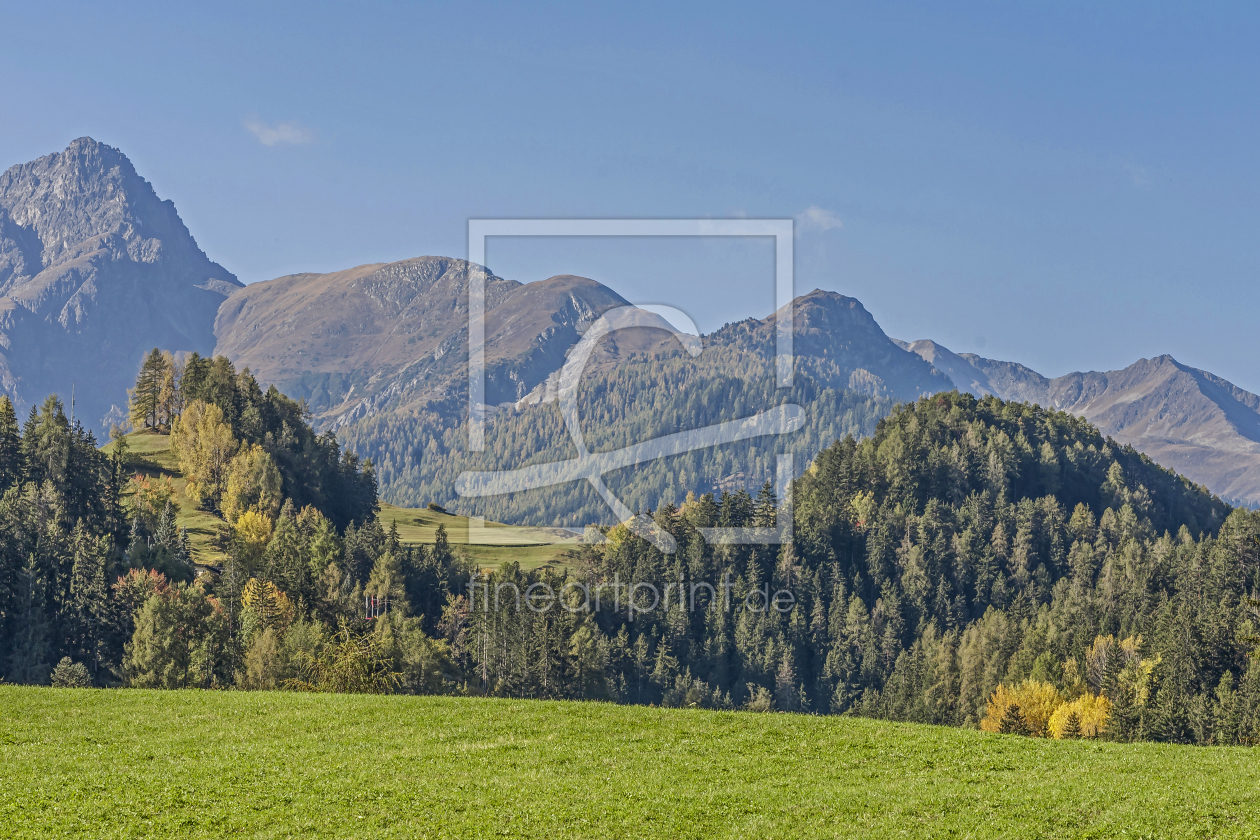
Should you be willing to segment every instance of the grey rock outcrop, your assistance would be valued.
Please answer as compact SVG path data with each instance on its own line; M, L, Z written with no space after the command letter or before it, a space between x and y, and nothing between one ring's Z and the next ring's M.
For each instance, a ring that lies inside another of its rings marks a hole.
M170 201L162 201L119 150L86 137L73 141L65 150L9 169L0 176L0 387L22 412L54 391L68 401L73 384L78 416L89 427L104 431L107 413L123 405L143 353L153 347L206 353L214 349L213 320L225 297L241 286L237 278L203 254Z

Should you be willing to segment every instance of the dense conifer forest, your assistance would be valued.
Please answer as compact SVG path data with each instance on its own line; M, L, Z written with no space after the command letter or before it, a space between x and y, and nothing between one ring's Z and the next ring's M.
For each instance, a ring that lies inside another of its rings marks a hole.
M50 398L19 428L10 403L0 400L0 651L7 681L74 685L444 693L854 715L974 727L1039 736L1250 744L1260 738L1260 673L1254 593L1260 585L1260 515L1236 509L1068 414L949 392L897 407L860 439L847 434L824 450L793 485L794 539L781 546L709 544L700 528L781 525L774 491L686 494L651 513L678 546L670 555L618 524L575 554L569 568L522 571L515 562L483 573L439 532L434 545L407 546L377 520L374 469L311 429L300 406L221 359L177 359L156 351L147 358L131 400L133 426L169 433L197 504L222 519L222 565L197 565L160 483L130 473L124 438L105 451Z
M595 368L585 375L579 391L579 412L587 446L597 453L677 432L744 417L785 403L806 406L804 428L776 438L766 437L662 459L609 474L608 484L631 509L648 510L665 503L680 504L689 492L756 491L767 478L774 478L776 454L795 452L799 469L835 439L867 436L894 405L891 399L828 384L820 361L801 358L794 388L776 389L773 356L734 346L709 346L699 358L635 356L610 369ZM421 425L389 414L362 420L343 430L347 447L371 457L393 504L421 506L434 499L457 512L508 522L580 528L591 523L616 524L607 506L586 483L566 484L508 496L460 499L455 491L456 477L465 470L496 470L571 458L577 453L555 402L514 410L503 408L488 419L484 453L468 453L465 422L455 419L463 405L435 406Z

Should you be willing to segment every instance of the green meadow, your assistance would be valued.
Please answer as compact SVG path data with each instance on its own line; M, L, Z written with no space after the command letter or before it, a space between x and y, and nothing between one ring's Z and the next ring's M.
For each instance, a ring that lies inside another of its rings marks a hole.
M79 690L3 686L0 694L0 834L22 838L79 837L544 837L549 838L900 837L1252 837L1260 835L1260 756L1248 749L1051 741L864 719L663 709L574 702L246 692Z

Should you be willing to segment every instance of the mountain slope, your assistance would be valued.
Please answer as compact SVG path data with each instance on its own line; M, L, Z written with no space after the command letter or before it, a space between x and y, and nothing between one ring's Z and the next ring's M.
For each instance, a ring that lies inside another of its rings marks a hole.
M468 341L468 262L456 259L429 256L388 264L370 264L334 273L293 275L251 285L224 302L216 321L217 351L292 396L305 399L324 425L338 427L387 410L432 411L452 420L466 410ZM630 305L616 292L590 279L565 275L527 285L488 274L485 287L486 402L490 407L517 402L564 364L565 354L589 324L610 308ZM646 351L661 343L664 337L636 334L616 338L627 352Z
M837 293L816 289L793 300L794 352L797 370L828 386L876 396L906 401L953 387L948 375L918 358L899 343L889 338L860 301ZM749 319L720 329L707 339L709 344L751 350L769 359L775 352L777 314L761 320Z
M994 395L1002 399L1033 402L1084 417L1121 443L1129 443L1158 462L1206 486L1223 497L1253 505L1260 504L1260 398L1211 373L1184 365L1168 355L1138 361L1121 371L1072 373L1051 380L1016 363L991 360L972 354L955 354L932 341L923 340L903 345L950 375L960 388L977 396Z
M55 390L68 399L73 383L79 416L91 427L103 428L112 405L121 404L138 368L142 352L153 347L208 352L214 347L213 324L218 305L241 283L201 251L170 201L162 201L121 151L84 136L62 151L9 169L0 176L0 386L21 410Z
M556 374L588 325L609 308L627 305L621 296L591 279L563 275L525 285L490 274L486 286L487 453L471 456L461 442L466 418L467 263L442 257L424 257L388 265L370 265L326 275L297 275L250 286L225 301L216 324L219 352L290 394L306 398L322 424L335 428L347 446L375 461L385 499L418 506L432 500L507 521L578 524L602 519L607 509L584 485L544 493L522 500L460 501L453 481L464 469L511 468L529 461L570 458L572 445L554 403ZM603 340L583 375L583 432L592 448L609 448L746 415L791 400L811 407L805 430L769 448L797 452L801 464L837 436L868 433L893 402L952 388L948 378L888 338L858 300L817 290L793 302L798 387L790 392L774 388L775 315L733 324L706 338L703 354L691 360L655 315L645 318L656 326L615 333ZM646 465L609 480L643 508L684 494L682 478L695 490L758 487L774 470L768 446L748 444L687 457L685 464Z

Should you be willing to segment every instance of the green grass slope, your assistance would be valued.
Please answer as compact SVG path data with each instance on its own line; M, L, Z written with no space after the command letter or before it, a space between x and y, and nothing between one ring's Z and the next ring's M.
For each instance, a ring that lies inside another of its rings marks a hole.
M133 474L146 474L153 477L170 476L176 491L177 525L188 529L195 562L205 565L219 565L225 558L216 546L216 537L224 522L212 513L198 509L186 495L187 482L179 468L178 459L171 449L168 435L150 431L140 431L126 435L130 460L129 467ZM113 442L104 448L112 452Z
M397 524L402 542L406 544L433 544L438 525L445 525L449 541L465 550L484 567L493 568L505 562L516 561L526 570L546 565L561 566L565 564L571 551L577 547L580 538L571 532L560 529L510 525L486 520L481 531L474 529L470 537L468 517L423 509L402 508L382 503L378 518L387 530L392 522Z
M0 686L0 834L18 838L83 837L685 837L1253 837L1260 833L1260 762L1250 749L1050 741L860 719L675 710L583 703L276 693L103 691Z

